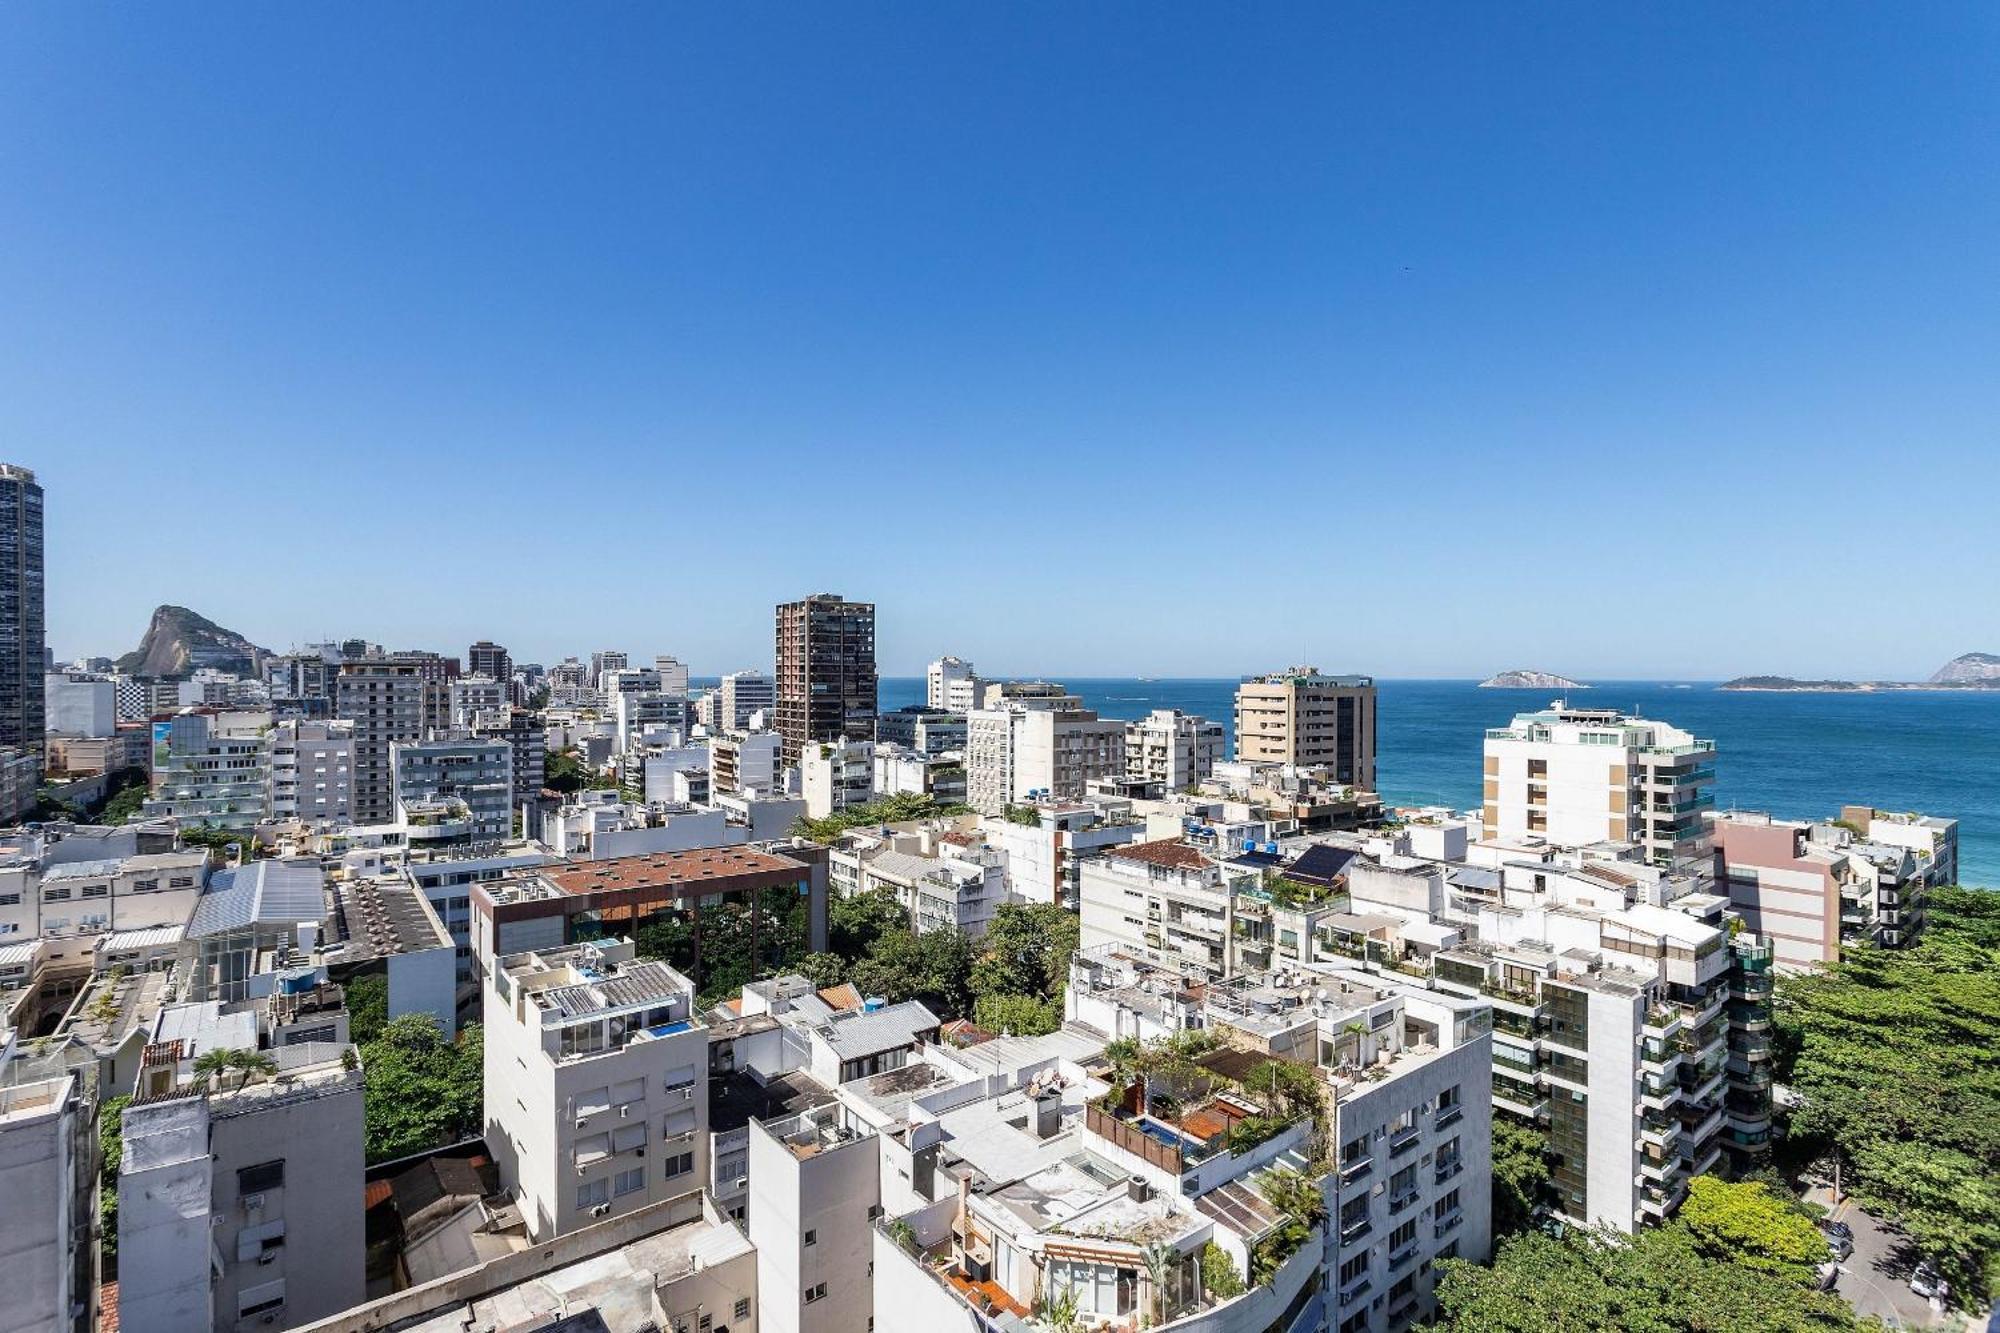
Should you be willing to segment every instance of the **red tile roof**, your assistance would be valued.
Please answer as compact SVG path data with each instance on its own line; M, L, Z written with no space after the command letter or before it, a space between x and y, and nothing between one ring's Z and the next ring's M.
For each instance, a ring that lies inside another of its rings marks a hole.
M651 887L781 872L807 876L809 869L797 862L741 846L698 849L612 858L578 864L544 872L562 893L575 895L608 890Z
M1113 848L1107 855L1174 869L1195 870L1204 868L1212 864L1210 858L1198 849L1176 839L1165 839Z

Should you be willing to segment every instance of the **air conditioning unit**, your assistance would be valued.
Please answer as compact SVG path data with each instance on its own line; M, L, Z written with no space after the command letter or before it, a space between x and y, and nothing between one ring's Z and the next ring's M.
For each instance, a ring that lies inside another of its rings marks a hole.
M740 1176L735 1179L735 1188L739 1190L747 1189L747 1176Z
M634 1149L635 1157L644 1158L646 1154L646 1148L642 1145Z
M275 1261L277 1254L277 1250L269 1250L259 1254L256 1262L260 1265L268 1265Z
M586 1118L579 1117L575 1122L575 1128L579 1130L585 1129L588 1123Z
M620 1118L628 1118L629 1114L629 1104L618 1106L618 1113Z
M601 1217L607 1215L610 1210L610 1206L607 1202L592 1207L590 1210L591 1215L595 1217Z
M242 1196L240 1201L245 1210L261 1209L264 1205L266 1199L262 1193L255 1193Z

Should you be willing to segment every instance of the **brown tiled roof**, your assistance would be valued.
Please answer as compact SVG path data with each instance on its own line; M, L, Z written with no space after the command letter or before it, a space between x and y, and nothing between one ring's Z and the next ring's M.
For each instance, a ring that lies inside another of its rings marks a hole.
M973 833L961 831L952 831L942 835L941 840L955 845L966 846L976 845L980 840L980 836Z
M857 1010L862 1008L864 1000L858 989L851 982L821 989L817 993L818 997L835 1010Z
M659 886L779 872L796 872L802 879L809 871L798 862L740 846L637 855L589 862L543 872L564 894L581 894L609 890Z
M115 1280L99 1285L99 1306L100 1314L97 1327L100 1333L119 1333L121 1322L118 1285Z
M1175 869L1192 870L1204 868L1211 864L1210 858L1198 849L1176 839L1165 839L1156 841L1133 844L1112 849L1107 855Z

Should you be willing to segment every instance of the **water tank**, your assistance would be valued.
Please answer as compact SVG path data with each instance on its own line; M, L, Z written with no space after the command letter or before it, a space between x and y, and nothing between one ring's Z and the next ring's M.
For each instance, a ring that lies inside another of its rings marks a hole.
M285 974L280 981L281 992L285 994L300 994L312 991L316 983L316 972L310 969L303 969Z
M886 997L876 996L864 997L863 1008L863 1013L872 1013L886 1008L888 1003Z

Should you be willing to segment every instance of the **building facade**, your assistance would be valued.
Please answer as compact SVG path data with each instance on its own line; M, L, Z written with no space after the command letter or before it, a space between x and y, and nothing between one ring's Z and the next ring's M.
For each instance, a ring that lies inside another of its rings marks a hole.
M40 752L46 723L44 697L46 672L44 562L44 493L31 469L0 462L0 746Z
M1335 781L1372 792L1375 786L1376 728L1376 687L1367 676L1324 676L1315 667L1302 666L1242 681L1235 695L1236 756L1240 759L1325 767Z
M874 740L878 684L875 647L875 605L850 601L836 594L816 594L802 600L778 605L776 612L776 728L783 739L785 760L796 765L810 743L842 739Z

